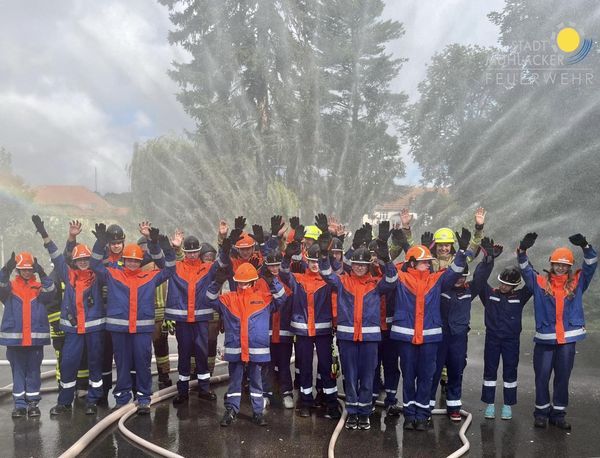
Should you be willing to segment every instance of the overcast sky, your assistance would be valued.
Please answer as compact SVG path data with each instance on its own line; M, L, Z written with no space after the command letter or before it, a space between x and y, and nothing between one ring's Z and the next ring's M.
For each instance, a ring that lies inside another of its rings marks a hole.
M185 59L185 54L168 45L167 34L170 25L166 9L152 0L64 0L57 2L42 0L14 1L0 0L0 144L12 152L15 171L31 184L82 184L94 189L94 166L98 171L98 189L101 193L126 191L130 188L125 166L130 162L133 143L194 126L175 99L177 88L166 74L172 61ZM388 0L384 16L403 22L406 30L405 36L390 45L390 50L398 56L410 58L392 88L405 91L415 100L417 84L424 76L427 63L432 55L450 43L496 45L498 30L485 18L488 11L502 9L503 0ZM418 180L418 168L409 164L407 182Z

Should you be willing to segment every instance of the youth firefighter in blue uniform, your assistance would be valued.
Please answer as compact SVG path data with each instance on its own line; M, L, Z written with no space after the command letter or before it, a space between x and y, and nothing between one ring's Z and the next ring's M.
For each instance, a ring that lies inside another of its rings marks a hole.
M39 408L41 381L41 365L43 357L43 346L50 344L50 333L47 315L46 304L50 303L55 292L55 285L30 253L22 252L17 255L13 252L7 263L0 271L0 301L5 304L0 329L0 345L7 346L6 355L11 367L13 383L12 391L14 403L12 418L41 416ZM17 276L11 281L10 277L16 267ZM35 280L36 272L42 284Z
M346 397L346 408L349 414L345 425L346 429L370 429L369 417L372 411L373 382L378 361L378 344L381 339L380 320L380 309L381 295L395 288L398 277L396 269L390 259L388 250L389 222L382 222L379 227L377 255L384 265L384 277L379 280L370 274L371 255L367 247L359 247L352 255L352 265L350 274L337 275L330 266L329 251L332 236L325 230L319 239L320 256L319 267L323 279L338 291L337 337Z
M206 292L210 306L220 313L224 322L225 336L224 360L228 361L230 381L225 402L226 410L220 424L228 427L235 419L240 408L243 373L246 365L250 386L250 395L253 413L253 422L260 426L268 425L263 415L264 406L261 369L261 365L270 361L269 341L269 324L271 312L282 306L286 300L285 291L277 279L267 270L264 277L269 286L269 291L256 285L259 278L256 268L249 263L242 263L236 268L233 278L237 286L235 291L218 295L222 285L230 276L228 268L219 268L213 281Z
M465 251L469 245L471 233L463 227L461 235L457 235L459 250L449 268L438 272L433 272L431 261L434 259L427 247L420 245L414 246L407 251L405 261L399 271L399 278L393 324L391 330L391 338L398 341L398 350L403 380L404 429L423 431L429 429L430 403L433 378L436 367L437 348L442 339L440 307L441 293L450 289L461 275L466 263Z
M216 400L216 395L209 389L210 373L208 365L208 341L209 321L213 315L214 311L207 302L206 291L209 285L214 279L216 270L220 265L221 260L214 262L203 262L200 258L201 244L195 236L187 236L183 241L184 260L177 262L176 271L170 279L165 314L167 320L174 320L176 324L176 336L178 344L178 363L179 381L177 382L178 394L173 400L173 405L179 405L187 401L189 397L189 386L191 367L190 358L194 356L198 385L198 396L203 399Z
M175 255L167 237L159 234L158 228L150 229L149 251L155 260L162 256L161 248L165 258L165 268L161 270L142 271L141 266L144 255L142 249L136 244L127 245L123 250L124 269L105 267L102 261L108 237L105 225L100 223L93 232L97 239L93 249L91 266L101 280L107 284L107 294L106 329L111 333L117 368L117 383L113 391L117 409L130 402L132 384L131 369L135 369L138 407L138 414L149 414L150 398L152 391L151 365L152 337L154 329L155 303L156 287L165 281L175 272Z
M534 352L535 390L535 427L545 428L549 419L550 424L564 430L571 430L571 424L565 420L569 394L569 381L574 362L577 342L585 338L586 334L583 305L583 294L587 289L594 275L598 263L597 253L582 234L572 235L569 239L572 244L582 248L584 257L581 270L573 271L574 256L571 250L565 247L557 248L550 256L550 271L543 275L537 274L529 262L525 251L532 247L537 237L536 233L528 233L521 242L518 251L519 263L525 283L533 291L536 327ZM551 399L549 385L552 374L554 375L553 394Z
M41 236L57 271L59 279L65 286L61 308L60 326L65 333L65 338L60 365L61 381L57 404L50 411L50 415L59 415L66 412L70 412L76 389L76 378L83 352L87 350L89 377L87 400L85 411L86 415L95 415L97 411L97 403L102 396L102 355L105 320L101 294L101 286L90 266L91 250L85 245L79 244L74 247L71 257L74 268L68 266L65 257L50 238L39 216L33 214L32 219L37 231Z
M486 255L478 265L474 274L473 283L479 285L479 295L485 309L485 323L486 331L484 351L484 370L481 400L487 404L484 414L485 418L491 419L495 418L495 407L494 403L497 380L497 370L501 356L503 363L503 395L504 401L501 413L501 418L509 421L512 417L512 407L517 401L517 371L519 359L522 313L525 305L531 296L531 291L527 288L515 289L521 283L521 276L517 268L507 268L498 277L499 285L497 289L492 288L487 282L494 265L494 256ZM489 252L489 247L483 251Z

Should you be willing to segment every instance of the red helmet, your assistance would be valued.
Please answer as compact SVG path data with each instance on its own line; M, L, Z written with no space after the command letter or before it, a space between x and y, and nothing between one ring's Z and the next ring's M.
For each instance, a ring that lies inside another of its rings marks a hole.
M90 258L91 256L91 251L87 245L81 244L77 244L73 250L72 253L72 260L74 260L86 258Z
M32 254L28 252L20 252L16 257L16 268L19 269L33 269L34 259Z
M435 259L431 254L430 249L423 245L415 245L409 249L406 253L405 259L408 261L411 257L414 257L416 261L426 261Z
M255 243L255 240L247 233L242 231L241 238L236 242L235 247L238 248L247 248L254 247Z
M552 263L556 263L567 264L572 266L574 263L574 257L573 253L570 249L565 247L561 247L554 250L551 255L549 261Z
M135 244L129 244L124 247L122 255L123 258L134 259L142 261L144 257L143 251L141 247L139 245Z
M258 273L256 269L252 264L248 263L242 263L235 271L234 275L233 280L237 282L244 283L254 281L258 279Z

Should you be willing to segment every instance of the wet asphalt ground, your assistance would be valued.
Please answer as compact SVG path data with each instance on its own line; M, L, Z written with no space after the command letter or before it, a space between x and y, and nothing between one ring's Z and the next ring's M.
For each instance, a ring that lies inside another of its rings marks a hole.
M463 408L473 413L473 422L466 435L471 445L468 457L600 457L600 333L591 333L579 345L570 387L570 403L567 417L574 427L570 433L552 427L542 430L533 428L534 384L532 361L532 334L526 331L522 334L519 373L518 403L513 409L513 420L484 420L480 398L483 367L483 334L471 331L468 360L463 388ZM318 410L309 418L300 418L275 403L266 410L269 426L261 428L250 423L251 411L247 398L242 401L242 410L236 422L228 428L219 427L219 421L224 411L222 398L227 384L215 386L218 397L216 402L201 401L192 394L188 405L175 409L169 400L153 406L151 415L144 417L133 416L126 424L136 434L167 449L185 456L234 457L326 457L330 437L335 427L335 422L321 417ZM76 400L71 414L54 419L48 413L56 400L56 393L45 393L40 405L42 416L37 419L11 419L12 401L10 394L0 394L0 457L57 457L109 411L100 407L97 419L83 415L85 399ZM461 425L452 423L445 415L434 416L433 428L426 432L402 431L403 418L386 419L385 413L378 409L371 418L372 429L368 431L342 431L335 448L336 456L417 457L444 457L462 446L457 433ZM92 443L82 456L97 457L137 457L145 454L121 435L115 425ZM0 367L0 386L11 382L9 366ZM497 392L497 411L502 406L501 392ZM54 358L51 347L46 347L46 358ZM42 386L55 386L54 379L47 379ZM170 353L176 352L176 343L170 339ZM227 367L218 367L216 374L223 373ZM176 381L176 372L170 377ZM43 371L53 368L44 366Z

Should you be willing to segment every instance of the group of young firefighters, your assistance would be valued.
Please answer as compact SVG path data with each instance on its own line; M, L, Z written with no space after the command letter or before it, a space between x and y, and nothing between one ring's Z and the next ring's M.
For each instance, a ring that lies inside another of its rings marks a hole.
M256 224L247 232L245 217L236 218L232 229L221 220L218 233L218 249L178 230L170 239L146 221L140 224L141 239L128 245L120 226L96 224L93 231L96 241L92 249L76 240L82 229L79 221L71 221L65 251L59 250L38 215L31 217L55 268L49 276L30 252L13 253L0 272L0 299L4 305L0 334L0 344L6 346L13 377L14 418L40 416L40 372L44 345L50 344L51 333L63 333L60 354L60 389L52 417L72 410L83 353L87 353L88 388L85 414L96 415L98 405L107 405L107 395L112 386L113 356L117 377L113 392L117 410L135 398L138 414L149 414L152 391L151 361L153 341L159 370L159 388L170 386L167 332L174 332L178 345L178 377L175 407L188 402L191 377L197 378L198 397L213 402L217 396L209 389L219 329L225 332L222 359L228 363L230 376L221 426L228 426L236 419L244 389L248 390L256 425L266 426L265 409L277 389L285 408L296 408L299 417L309 417L316 406L323 407L324 417L338 420L341 414L338 402L338 353L347 413L345 428L366 430L380 392L385 389L384 405L388 416L404 415L404 430L427 431L443 371L447 374L445 404L450 420L460 421L462 378L466 363L471 303L478 296L484 305L486 327L482 395L486 418L494 418L498 365L503 358L503 396L501 419L512 419L511 406L517 403L517 372L523 307L533 295L536 330L534 340L535 402L534 423L537 428L550 424L567 431L572 427L565 419L570 374L573 367L576 343L586 336L582 298L597 266L597 253L580 233L568 238L583 250L582 270L574 270L574 252L564 246L553 251L545 274L539 274L528 261L527 252L534 244L538 234L528 232L517 247L518 266L502 270L494 287L487 282L503 247L484 235L485 209L479 208L475 214L475 231L443 229L422 234L420 245L413 242L410 213L403 209L399 223L379 222L376 235L368 222L354 232L348 248L344 251L345 228L334 219L319 213L314 224L304 227L296 216L288 224L278 215L271 217L269 232ZM58 296L61 300L60 310L48 314L48 307ZM402 373L402 405L395 396ZM468 281L470 261L481 258ZM313 376L313 358L316 350L316 385ZM552 397L548 385L554 373ZM296 373L292 382L292 354ZM294 403L294 387L299 391Z

